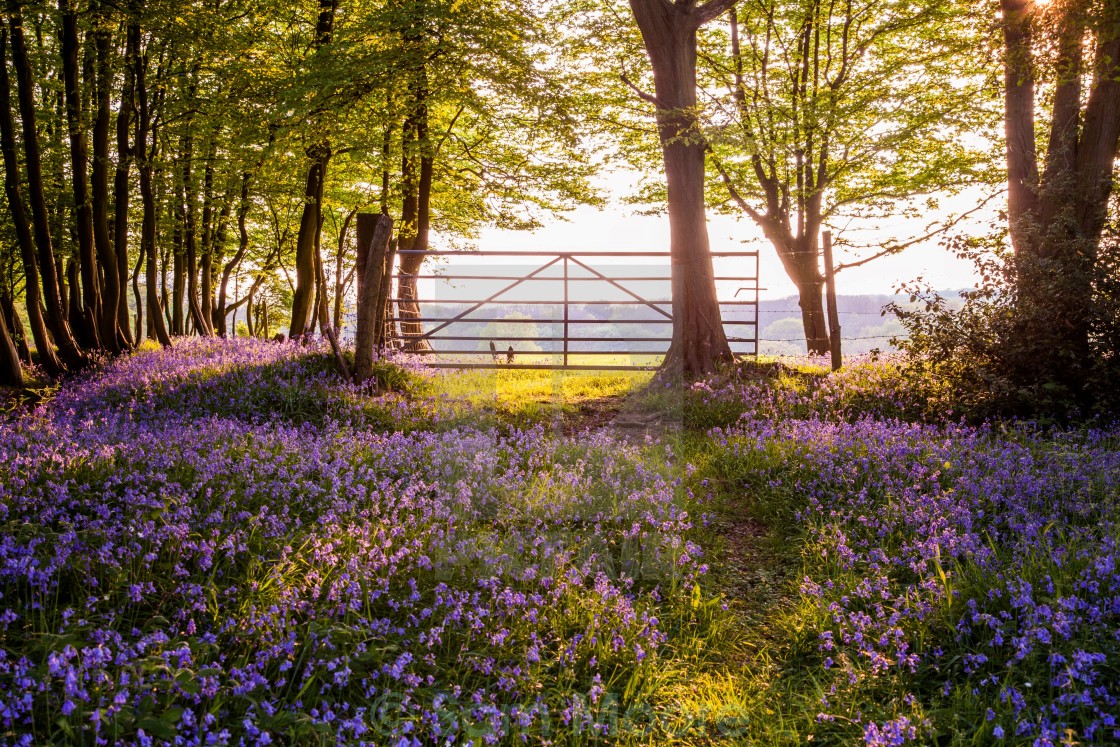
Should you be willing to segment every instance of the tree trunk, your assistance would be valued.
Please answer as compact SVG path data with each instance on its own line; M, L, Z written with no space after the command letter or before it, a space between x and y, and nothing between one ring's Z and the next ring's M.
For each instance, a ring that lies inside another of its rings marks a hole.
M216 323L219 335L226 336L226 315L227 297L229 280L242 261L249 247L249 238L247 226L247 219L251 206L249 198L249 188L251 180L251 175L248 171L242 174L240 199L237 216L239 239L238 248L235 254L223 268L218 294L217 308L215 314ZM236 328L232 333L236 337Z
M346 215L339 233L337 251L335 261L335 286L333 316L332 326L336 333L341 334L341 321L343 298L346 288L346 284L343 279L343 264L345 256L345 249L350 225L357 211L356 207L350 210Z
M412 109L402 131L402 184L405 191L398 248L406 251L400 255L399 300L398 304L402 336L407 338L404 343L407 350L430 350L431 346L423 336L422 324L418 321L403 321L420 318L421 314L418 302L418 282L416 277L423 265L429 245L430 227L430 205L434 165L434 158L429 138L428 105L429 96L426 66L420 65L411 94Z
M698 8L688 3L671 3L666 0L629 0L643 39L654 73L656 111L668 191L673 321L672 343L663 365L667 370L693 376L712 374L719 364L734 360L723 328L710 251L704 199L705 144L698 128L696 109L696 32L702 24L728 7L730 1L716 0Z
M0 293L0 306L17 350L19 358L24 364L30 365L32 361L29 347L27 343L27 334L18 313L12 296L7 293Z
M355 347L355 366L354 375L356 383L364 383L372 374L373 351L379 328L384 322L382 318L383 306L378 296L385 270L385 260L392 234L392 218L383 214L376 217L366 214L358 214L359 236L364 235L367 221L376 220L370 242L366 247L359 239L358 250L359 256L364 255L359 280L359 290Z
M109 156L111 117L111 91L113 72L111 65L112 41L108 18L99 3L95 3L96 24L93 36L96 58L95 79L95 109L92 135L91 214L94 246L101 270L101 337L108 349L118 352L127 348L127 316L121 324L119 318L121 301L125 296L125 287L121 282L121 269L118 265L117 254L110 236L109 221L109 172L112 167Z
M328 163L331 153L330 142L324 141L308 148L307 154L311 162L308 171L304 195L305 201L296 246L296 282L293 297L292 317L289 326L289 337L294 338L305 333L312 315L312 305L315 295L316 278L315 263L315 237L318 233L322 218L322 200ZM331 41L338 0L320 0L313 50L317 53Z
M153 145L149 150L148 141L152 119L146 82L147 54L136 54L134 61L138 111L137 132L135 142L138 164L139 183L142 202L141 251L145 258L146 301L148 325L151 334L163 347L171 347L171 340L164 322L164 311L160 303L158 285L159 281L156 246L156 213L157 209L152 178L152 162L155 156L158 140L153 132Z
M183 303L186 292L186 279L183 234L183 223L182 206L178 209L179 215L174 217L175 221L172 236L172 262L171 295L172 299L171 318L172 335L180 336L185 335L187 329Z
M1036 44L1033 14L1038 11L1029 0L1000 0L1003 15L1008 188L1008 224L1015 252L1018 339L1029 348L1030 371L1021 375L1041 383L1060 382L1076 394L1084 393L1085 377L1093 364L1090 325L1094 301L1094 272L1120 145L1120 38L1120 2L1103 3L1099 19L1094 17L1086 0L1072 0L1056 9L1053 43ZM1035 139L1035 54L1053 55L1053 63L1036 69L1052 71L1056 75L1046 161L1040 178ZM1091 89L1086 97L1081 88L1086 37L1094 32L1095 42Z
M0 385L22 388L24 384L21 363L17 350L4 319L4 315L0 313Z
M1034 251L1033 231L1026 223L1037 207L1038 174L1036 152L1034 112L1034 70L1032 44L1031 12L1033 3L1029 0L1001 0L1005 49L1005 130L1008 176L1008 216L1012 239L1017 251Z
M40 309L39 292L39 275L32 236L28 224L28 219L20 191L20 177L14 139L14 126L7 69L7 29L0 30L0 149L3 155L5 174L5 187L10 213L23 263L25 278L25 296L29 320L41 364L48 375L55 378L63 371L63 364L57 357Z
M12 46L13 67L16 77L27 175L28 193L37 259L37 268L42 284L42 302L45 309L45 322L56 345L62 362L69 368L76 369L82 367L88 360L75 341L64 309L59 279L61 268L56 263L51 240L49 213L44 194L41 154L39 144L33 79L24 37L21 7L18 0L9 0L8 7ZM29 315L38 347L38 333L35 318L42 316L37 303L32 303L29 296ZM53 356L53 347L40 348L40 355ZM28 276L28 288L36 286L34 293L38 294L37 284ZM4 113L10 124L12 120L10 104Z
M193 178L194 137L191 133L191 123L187 122L187 133L184 138L182 155L183 159L182 176L181 211L182 234L184 251L186 279L186 297L190 318L197 334L201 336L213 336L209 322L203 312L200 299L198 257L197 202Z
M64 87L65 106L70 148L71 181L75 204L74 215L78 247L78 260L81 279L82 317L88 320L99 338L98 344L113 351L116 336L107 334L110 328L102 326L102 315L99 270L94 246L92 205L89 190L88 160L89 150L82 121L81 93L78 56L79 46L77 12L73 0L59 0L58 5L61 17L60 49Z
M316 284L315 259L315 243L321 220L321 211L326 171L330 155L329 143L322 143L308 150L308 156L312 162L306 179L303 210L296 245L296 279L291 321L289 328L289 337L293 339L302 335L307 331L311 317Z
M119 285L121 289L117 311L119 326L125 334L125 342L130 345L140 342L140 330L138 326L133 340L127 336L130 321L126 290L127 285L130 184L130 173L134 152L129 141L132 111L135 104L135 84L134 65L140 51L141 36L138 22L130 19L126 32L126 50L120 103L116 123L117 161L114 179L114 249L119 275ZM142 314L142 305L138 289L138 268L133 274L133 281L137 315ZM140 263L143 256L140 252Z

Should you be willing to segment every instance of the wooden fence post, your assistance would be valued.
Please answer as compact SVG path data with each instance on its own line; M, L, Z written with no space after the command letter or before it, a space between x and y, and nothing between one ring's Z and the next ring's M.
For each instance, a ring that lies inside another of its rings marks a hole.
M823 236L823 250L825 270L827 310L832 371L840 370L842 364L841 339L841 330L838 314L835 283L835 273L832 250L832 236L830 231L824 231Z
M379 298L383 279L386 272L385 262L392 233L393 220L387 215L358 214L358 299L354 375L356 383L362 383L372 375L372 357L380 326L384 323L384 302ZM372 221L376 221L371 236L367 231ZM364 242L368 235L368 243Z

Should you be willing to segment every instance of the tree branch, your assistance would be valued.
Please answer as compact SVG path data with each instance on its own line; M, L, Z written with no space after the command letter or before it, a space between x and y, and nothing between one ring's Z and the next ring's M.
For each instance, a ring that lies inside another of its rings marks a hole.
M663 105L657 97L644 91L631 81L625 73L620 74L621 81L637 94L643 100L651 104L660 109L665 109L670 108Z
M706 3L695 8L690 14L693 24L696 29L706 24L734 6L737 0L709 0Z

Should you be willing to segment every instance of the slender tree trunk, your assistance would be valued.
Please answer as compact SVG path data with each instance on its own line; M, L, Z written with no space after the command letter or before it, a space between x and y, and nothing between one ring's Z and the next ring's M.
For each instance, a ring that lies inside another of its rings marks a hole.
M79 45L77 11L73 0L59 0L58 6L61 15L60 51L62 62L66 115L70 146L71 183L75 202L74 214L78 247L78 256L82 290L82 316L90 322L99 339L98 344L110 350L115 350L115 335L107 335L108 328L102 326L102 315L99 270L94 246L92 205L89 189L88 159L89 151L82 119L81 90L79 79Z
M21 388L25 385L19 355L4 318L3 314L0 314L0 385Z
M415 134L415 151L411 154L406 153L406 161L411 161L402 170L402 181L411 187L415 176L414 189L406 192L406 202L402 210L401 250L407 248L411 253L400 254L399 313L402 319L420 319L421 313L418 302L418 282L416 277L423 265L429 245L430 227L430 203L434 166L434 160L429 135L428 110L428 89L426 68L420 67L419 79L412 96L413 110L403 132ZM431 350L430 344L423 337L422 324L418 321L401 321L402 336L412 339L405 342L407 348L413 350ZM405 214L409 219L408 235L405 234ZM414 163L418 163L420 173L414 174Z
M218 294L216 317L220 335L226 336L225 322L228 286L231 277L244 258L249 246L249 236L247 226L247 220L251 206L249 198L249 188L251 180L251 175L248 171L242 174L240 198L237 217L239 239L238 248L234 256L223 268ZM236 336L236 328L233 335Z
M152 174L158 139L153 132L153 144L149 150L148 137L153 125L146 80L147 60L146 54L137 54L134 59L138 112L135 146L138 157L138 172L143 214L142 218L140 251L145 258L145 275L148 328L152 337L165 347L171 347L171 340L164 322L164 312L159 299L159 282L156 245L156 221L157 207L153 185Z
M117 161L114 179L114 249L119 275L120 294L117 310L119 326L125 334L125 342L130 345L139 342L141 334L138 326L134 339L129 339L128 334L130 323L126 289L128 281L128 243L130 187L130 173L134 152L130 143L131 116L135 103L135 84L134 65L140 51L141 36L138 22L130 20L126 32L126 48L120 102L116 122ZM133 274L133 279L137 313L142 313L142 306L137 288L136 289L138 268Z
M91 215L94 245L100 266L101 313L100 334L107 348L113 351L120 351L126 348L127 317L123 323L123 329L118 317L122 298L125 294L115 248L111 239L109 224L109 173L112 167L109 156L111 120L111 91L113 72L111 64L112 40L107 14L103 12L103 6L98 2L93 5L97 16L93 38L96 58L95 75L95 108L92 134Z
M315 241L322 219L322 201L328 163L331 155L330 141L324 141L308 147L307 154L310 161L304 192L304 206L296 246L296 280L293 298L292 314L289 326L289 337L293 338L303 335L308 329L312 317L316 283L315 256ZM319 8L314 45L314 53L319 53L331 40L338 0L319 0Z
M688 375L708 375L720 364L734 361L724 330L716 292L704 204L705 144L698 129L696 89L696 33L699 26L728 7L731 0L714 0L698 8L686 2L671 3L666 0L629 0L654 72L655 96L651 97L656 108L668 193L673 314L673 336L664 367Z
M42 302L45 308L45 322L56 345L62 362L69 368L78 369L87 362L87 358L75 341L64 311L59 279L61 269L56 263L51 240L49 213L44 194L42 166L34 94L34 83L23 32L23 20L19 0L8 0L8 21L11 32L13 66L16 76L27 176L28 194L37 259L37 268L42 281ZM40 315L38 306L29 302L29 314ZM6 112L11 122L11 110L10 105ZM37 284L31 282L29 275L28 289ZM46 355L53 355L48 345ZM33 321L33 334L37 334Z
M27 339L27 334L15 306L12 296L4 292L0 297L0 305L17 349L19 359L25 364L31 365L32 361Z
M200 299L198 257L197 197L194 187L193 165L194 157L194 139L191 133L191 126L189 122L183 144L183 151L181 210L182 238L184 250L186 281L186 297L189 314L196 333L201 336L212 336L212 331L203 311Z
M139 285L139 274L144 265L145 256L143 250L137 253L137 260L134 266L131 279L136 312L135 313L135 330L133 334L133 344L139 344L143 339L144 300L140 292Z
M357 212L356 208L349 211L346 215L339 233L337 251L335 261L335 286L333 316L333 328L337 334L341 334L341 319L344 293L346 284L343 279L343 265L347 238L350 224Z
M63 371L63 365L57 356L40 308L39 275L33 240L20 189L20 177L14 139L14 125L10 96L10 86L7 69L7 29L0 30L0 149L3 155L5 174L5 187L9 209L23 263L25 278L25 296L29 321L41 364L49 376L56 377Z
M185 335L187 331L187 322L184 310L184 299L187 290L186 279L183 234L183 209L180 204L178 216L173 217L175 221L172 238L172 266L171 285L172 307L171 313L172 325L172 334L180 336Z

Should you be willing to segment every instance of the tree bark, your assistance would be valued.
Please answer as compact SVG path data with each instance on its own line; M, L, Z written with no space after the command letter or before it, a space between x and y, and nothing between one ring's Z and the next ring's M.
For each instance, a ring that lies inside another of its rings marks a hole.
M1084 393L1087 372L1093 367L1090 334L1097 255L1115 175L1115 160L1120 153L1120 44L1120 2L1110 0L1096 7L1084 0L1071 0L1054 9L1057 22L1035 28L1037 7L1027 0L1000 0L1003 13L1008 189L1008 223L1016 258L1017 337L1030 350L1030 379L1060 382L1077 395ZM1040 177L1034 134L1035 128L1034 82L1036 70L1052 70L1056 76L1046 160ZM1090 91L1086 97L1082 89L1084 51L1092 46L1095 50ZM1049 54L1053 50L1053 65L1036 66L1036 54ZM1036 44L1035 33L1053 33L1052 43ZM1085 44L1088 35L1095 44Z
M82 119L81 90L79 79L79 46L77 12L73 0L59 0L58 5L61 16L60 47L64 88L65 109L70 147L71 181L75 204L74 215L78 247L78 260L81 279L82 317L88 320L98 337L97 343L109 350L115 350L115 333L109 336L109 328L102 325L102 304L98 263L94 245L92 207L89 186L88 162L89 150Z
M32 360L26 332L16 308L15 303L11 295L7 293L0 293L0 306L17 350L19 358L24 364L30 365Z
M14 126L10 96L10 86L7 69L7 29L0 30L0 146L3 156L5 172L5 188L10 212L23 264L25 277L25 297L30 326L42 366L47 375L55 378L63 371L64 366L57 356L40 309L39 274L33 241L26 212L20 191L20 177L14 139Z
M117 161L114 179L114 249L119 275L119 285L121 289L117 310L119 327L126 333L126 343L132 345L140 340L140 331L138 326L134 339L129 339L127 332L130 325L127 296L124 290L128 282L128 240L130 197L130 174L134 151L130 141L131 118L135 103L135 62L140 53L141 35L138 21L130 18L126 31L126 47L120 103L116 123ZM132 274L137 315L142 314L142 305L138 289L137 271Z
M58 349L61 362L71 369L81 368L89 360L74 338L64 310L59 278L62 270L56 263L51 240L50 217L44 194L41 153L39 143L33 78L24 37L20 0L8 0L8 20L11 33L13 68L15 70L27 176L28 193L38 268L42 284L42 301L45 311L45 322ZM7 111L10 120L10 106Z
M345 249L350 225L357 212L356 208L350 210L345 217L339 233L337 251L335 261L335 286L333 316L332 326L337 334L341 334L341 321L343 298L347 284L343 278L343 264L345 256Z
M379 328L384 322L382 316L384 307L378 296L385 270L385 259L392 234L392 218L383 214L375 217L367 214L358 214L359 236L364 235L367 221L376 220L369 246L363 246L359 240L358 253L365 256L360 277L355 346L354 378L357 383L364 383L372 374L373 351Z
M156 153L158 139L154 136L152 148L148 148L148 138L153 125L146 80L147 54L137 54L134 59L138 112L135 145L138 158L138 171L143 213L141 229L141 252L145 258L146 305L149 329L153 337L164 347L171 347L171 340L164 322L164 312L160 302L158 285L159 281L156 246L156 214L157 208L152 180L153 161Z
M92 5L97 15L93 37L96 59L94 83L95 109L92 134L91 213L94 246L100 266L101 313L100 330L101 338L110 350L118 352L127 348L128 317L121 322L119 316L122 299L125 295L125 287L121 282L122 273L110 234L109 223L109 172L112 167L109 156L111 117L111 91L113 72L111 63L112 41L108 18L100 2Z
M20 359L17 350L4 319L4 315L0 313L0 385L20 388L24 387L24 381Z
M407 350L430 350L431 346L423 337L422 324L418 321L405 321L419 318L421 314L418 302L418 275L427 257L424 253L429 249L431 195L434 167L434 155L429 138L428 85L426 65L422 64L416 73L410 96L412 108L402 130L402 182L404 198L397 250L406 250L400 257L399 300L398 304L402 336Z
M311 162L308 170L304 195L305 201L296 246L296 277L291 320L289 326L289 337L294 338L303 334L307 329L311 317L316 284L315 257L315 238L322 221L322 201L327 167L331 153L330 141L322 141L308 148L307 154ZM338 0L320 0L313 50L317 53L331 42Z
M700 26L730 6L733 0L712 0L699 8L690 2L672 3L667 0L629 0L653 69L656 96L650 97L655 105L668 192L673 320L672 343L663 365L666 370L692 376L712 374L719 364L734 361L723 327L714 279L704 202L705 144L698 129L696 89L696 34Z
M316 284L315 259L315 241L321 221L322 198L325 185L325 175L330 156L329 144L322 143L308 150L308 155L312 162L306 179L303 210L296 245L296 280L289 334L293 339L302 335L307 331L311 316Z
M1032 0L1001 0L1005 49L1005 130L1008 179L1008 218L1013 243L1017 251L1033 251L1036 243L1033 239L1035 232L1028 223L1037 208L1038 173L1035 135L1033 37L1030 13Z

